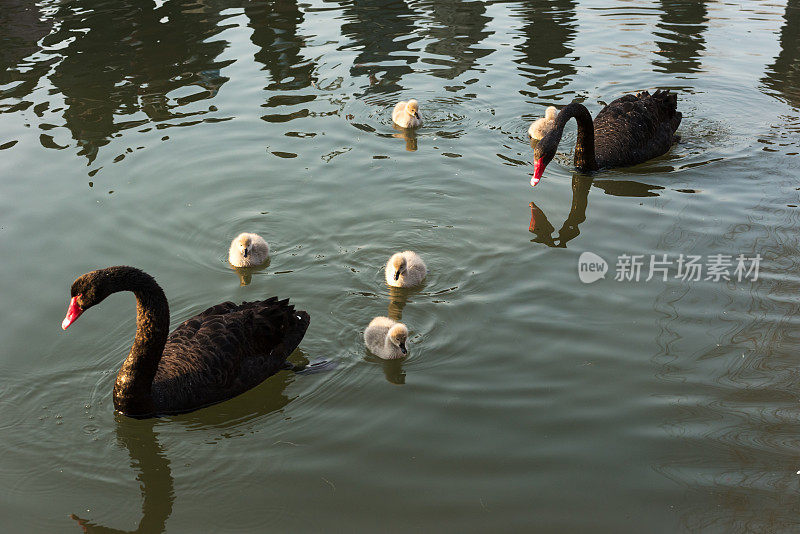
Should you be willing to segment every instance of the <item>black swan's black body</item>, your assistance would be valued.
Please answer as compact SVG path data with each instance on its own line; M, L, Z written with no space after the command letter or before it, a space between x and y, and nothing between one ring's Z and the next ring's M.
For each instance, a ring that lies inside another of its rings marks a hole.
M574 117L579 127L574 158L576 168L583 172L591 172L599 169L634 165L664 154L676 140L675 132L681 122L682 114L677 111L677 96L667 91L657 91L652 94L644 91L634 95L629 94L615 100L602 109L593 121L587 109L582 104L572 103L563 108L556 117L554 127L543 136L534 149L535 168L532 186L537 184L545 168L554 156L567 122Z
M131 417L145 417L186 412L229 399L255 386L285 367L286 359L301 341L310 322L308 314L275 297L262 301L218 304L187 320L168 335L169 307L164 293L151 276L133 267L117 266L90 272L76 279L71 288L72 300L62 328L68 327L82 312L118 291L133 291L137 300L137 330L133 345L117 376L114 388L114 406L120 412Z

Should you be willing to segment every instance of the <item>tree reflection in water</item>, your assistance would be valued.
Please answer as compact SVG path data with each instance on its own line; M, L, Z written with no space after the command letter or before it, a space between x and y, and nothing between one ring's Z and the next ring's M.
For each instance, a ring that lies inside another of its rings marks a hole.
M767 67L763 83L778 94L778 96L795 108L800 108L800 3L796 0L789 0L786 6L784 17L785 22L782 27L780 35L780 51L771 66Z

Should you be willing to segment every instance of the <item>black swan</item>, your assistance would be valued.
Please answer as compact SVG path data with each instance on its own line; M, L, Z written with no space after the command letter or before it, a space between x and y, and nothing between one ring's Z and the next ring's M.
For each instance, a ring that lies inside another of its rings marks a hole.
M75 280L71 288L71 302L61 328L66 329L85 311L115 292L132 291L137 299L137 329L133 345L116 378L113 394L114 408L124 415L139 418L187 412L229 399L254 387L286 366L286 359L302 340L310 321L309 315L274 297L264 301L244 302L240 305L229 302L218 304L187 320L168 335L169 321L169 306L163 291L150 275L133 267L115 266L86 273Z
M564 127L570 118L575 117L578 128L574 159L575 165L579 171L590 172L598 169L633 165L664 154L676 140L675 132L681 122L682 114L677 111L677 95L660 90L651 95L648 91L626 95L613 101L600 111L594 121L585 106L574 102L564 107L556 117L554 125L542 138L534 149L534 173L530 185L535 186L540 180L546 166L553 159L562 136Z

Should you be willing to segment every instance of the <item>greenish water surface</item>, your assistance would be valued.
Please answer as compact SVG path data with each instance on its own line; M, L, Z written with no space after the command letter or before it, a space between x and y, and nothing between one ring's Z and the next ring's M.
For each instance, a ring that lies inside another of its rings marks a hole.
M0 269L3 297L0 312L0 522L6 532L245 532L792 532L800 530L799 320L800 6L797 1L706 2L373 0L244 2L239 0L5 1L0 12ZM311 315L311 325L292 362L330 362L321 373L281 372L234 400L184 415L139 422L114 414L110 389L136 329L133 296L116 294L65 332L60 329L72 280L88 270L118 264L135 265L155 276L170 299L173 326L216 302L286 296ZM526 127L548 107L581 100L593 114L625 92L663 87L678 93L681 141L666 155L634 167L585 176L572 169L573 122L539 186L531 189L532 155ZM411 330L408 358L386 363L365 352L362 332L374 315L399 314ZM226 263L228 243L241 230L263 234L273 249L272 263L244 285ZM423 288L389 292L381 269L393 251L419 251L431 271ZM424 124L413 136L391 127L391 110L398 99L417 98ZM606 277L587 285L579 279L579 257L588 251L608 262ZM642 256L641 277L618 280L623 256ZM737 256L760 257L758 275L736 276ZM704 270L699 278L680 276L679 260L696 255ZM714 257L731 260L726 280L709 272Z

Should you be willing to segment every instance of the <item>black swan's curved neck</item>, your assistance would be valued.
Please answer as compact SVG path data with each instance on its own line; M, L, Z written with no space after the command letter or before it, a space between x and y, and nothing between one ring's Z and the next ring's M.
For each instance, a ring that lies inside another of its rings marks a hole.
M581 104L573 102L562 109L556 117L555 122L554 129L557 135L556 146L563 135L563 130L567 122L573 117L576 119L578 131L574 157L574 163L577 169L585 172L597 170L598 166L595 153L595 146L594 127L592 118L586 107Z
M135 338L129 354L118 372L113 393L114 408L123 414L134 417L145 417L154 415L155 410L152 394L152 383L159 365L167 339L169 326L169 310L168 303L163 291L153 278L142 271L129 267L121 267L115 269L112 275L105 278L104 283L109 284L109 293L120 291L133 291L137 301L137 326Z

